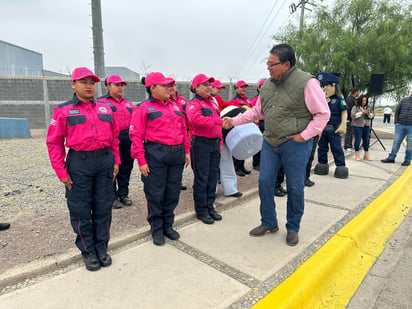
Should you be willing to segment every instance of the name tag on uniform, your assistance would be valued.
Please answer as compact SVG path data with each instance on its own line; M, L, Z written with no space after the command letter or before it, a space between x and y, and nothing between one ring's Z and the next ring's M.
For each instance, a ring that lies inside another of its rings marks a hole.
M69 115L71 115L80 114L80 110L75 109L73 110L68 110Z

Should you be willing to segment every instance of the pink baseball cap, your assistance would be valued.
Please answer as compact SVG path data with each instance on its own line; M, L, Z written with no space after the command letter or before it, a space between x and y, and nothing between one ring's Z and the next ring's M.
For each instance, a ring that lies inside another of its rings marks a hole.
M175 83L175 81L171 78L166 78L162 73L158 72L152 72L145 77L145 87L148 87L154 85L171 85Z
M192 87L193 89L196 88L197 85L208 82L212 83L216 80L212 77L207 77L206 75L202 74L197 74L192 81Z
M74 69L74 70L71 76L71 78L72 82L76 80L79 80L87 77L91 77L95 82L100 82L100 79L89 69L85 67L81 67Z
M248 87L249 85L243 80L238 81L235 85L235 89L236 88L244 86Z
M212 84L211 82L211 86L214 87L215 87L219 89L223 89L227 88L218 80L215 80Z
M260 87L265 81L265 79L261 79L258 83L257 85L259 89Z
M107 81L106 79L107 84L111 83L127 85L127 82L123 81L119 75L109 75L111 76L107 77Z

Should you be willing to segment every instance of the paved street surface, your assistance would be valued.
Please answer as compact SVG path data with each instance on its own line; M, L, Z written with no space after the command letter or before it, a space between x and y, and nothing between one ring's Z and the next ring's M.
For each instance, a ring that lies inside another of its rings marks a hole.
M385 152L378 142L369 150L373 161L355 161L352 154L346 157L350 175L349 179L343 180L332 177L335 167L331 164L329 175L324 176L312 175L316 185L305 190L306 207L298 246L290 247L286 245L285 215L286 197L276 199L280 232L254 238L248 235L250 230L260 224L259 203L256 190L249 191L233 205L222 210L223 220L212 225L206 225L192 218L185 220L178 228L182 238L177 242L169 241L162 247L154 247L150 237L129 244L111 253L114 265L95 272L88 272L79 259L63 272L43 276L32 284L0 296L0 308L217 308L249 308L284 280L344 225L378 196L402 174L406 168L399 166L403 159L403 148L398 152L397 164L382 164L379 160L386 157L392 145L392 140L382 140L387 150ZM412 220L410 213L399 230L394 234L382 256L374 266L353 298L349 308L407 308L411 302L412 254L411 247ZM381 130L394 130L388 127Z
M371 269L352 299L347 309L382 308L404 309L412 307L412 225L412 214L410 211L409 214L388 242L384 251L373 267Z

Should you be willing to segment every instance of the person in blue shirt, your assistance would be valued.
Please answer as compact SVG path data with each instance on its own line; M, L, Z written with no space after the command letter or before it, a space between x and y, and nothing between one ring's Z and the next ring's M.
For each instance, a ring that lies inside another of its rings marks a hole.
M337 178L348 179L348 169L345 165L345 157L342 147L341 136L346 133L346 124L348 112L348 107L340 90L339 83L340 80L338 76L327 72L321 72L315 75L325 92L325 96L329 106L331 114L329 121L323 131L321 137L318 142L318 163L316 164L314 172L318 175L325 175L329 173L328 157L329 147L332 153L336 167L334 175Z

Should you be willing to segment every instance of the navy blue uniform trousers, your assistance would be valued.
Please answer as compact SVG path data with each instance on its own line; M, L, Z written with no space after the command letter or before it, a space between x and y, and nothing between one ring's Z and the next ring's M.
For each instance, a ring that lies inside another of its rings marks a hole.
M341 143L341 137L339 133L335 133L335 130L324 130L321 137L318 142L318 163L328 164L328 159L327 154L329 150L329 143L330 145L331 151L333 155L336 166L345 166L345 158Z
M145 144L145 157L150 171L147 177L142 175L141 178L144 185L144 190L147 201L148 214L147 219L151 227L151 235L162 234L164 230L172 226L174 222L174 211L178 204L181 188L182 175L185 162L185 152L182 145L179 150L167 151L168 146Z
M108 148L105 153L97 155L92 152L77 152L70 150L67 159L67 163L68 172L73 182L71 191L66 188L66 192L67 204L69 209L72 228L77 235L75 243L83 255L106 253L110 236L110 231L112 208L112 204L114 200L113 183L113 178L114 156Z
M214 210L213 204L216 198L216 187L219 175L220 149L220 139L210 139L202 137L194 136L192 140L191 157L192 166L194 173L194 188L193 193L195 210L198 215L208 215L210 210Z
M114 182L114 190L117 197L128 196L129 192L129 183L134 161L131 156L131 142L130 138L128 134L122 134L122 131L118 138L119 140L119 147L121 162L119 166L119 171L117 176Z

